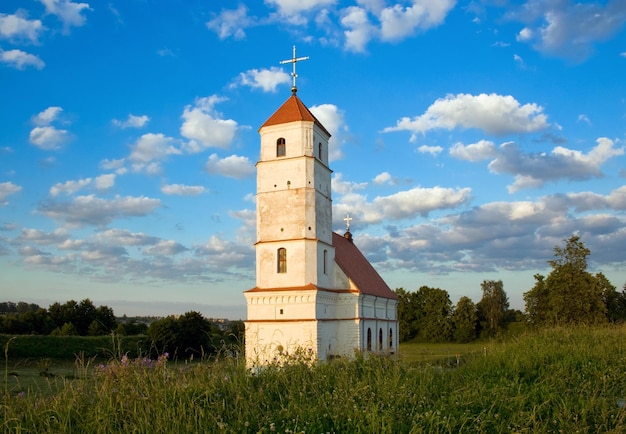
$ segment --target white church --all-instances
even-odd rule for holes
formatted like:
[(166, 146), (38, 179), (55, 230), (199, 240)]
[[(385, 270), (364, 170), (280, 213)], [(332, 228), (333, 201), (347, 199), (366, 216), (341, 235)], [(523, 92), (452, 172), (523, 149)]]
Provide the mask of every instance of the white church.
[(356, 246), (350, 232), (350, 219), (346, 217), (347, 227), (344, 236), (332, 231), (331, 171), (328, 159), (329, 133), (297, 96), (295, 62), (306, 58), (296, 59), (294, 50), (294, 57), (290, 60), (294, 65), (292, 94), (277, 111), (268, 118), (259, 130), (261, 141), (260, 158), (257, 165), (256, 221), (257, 225), (256, 258), (256, 286), (244, 293), (247, 304), (247, 319), (245, 323), (245, 344), (246, 362), (250, 366), (267, 364), (282, 354), (292, 354), (300, 349), (310, 353), (313, 358), (324, 360), (338, 356), (352, 357), (356, 352), (396, 353), (398, 346), (397, 297)]

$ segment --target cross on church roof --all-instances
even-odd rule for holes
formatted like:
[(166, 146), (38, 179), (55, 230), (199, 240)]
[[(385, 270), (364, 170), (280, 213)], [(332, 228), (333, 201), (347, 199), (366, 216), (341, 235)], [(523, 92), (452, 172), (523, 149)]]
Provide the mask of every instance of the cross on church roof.
[(345, 218), (342, 220), (346, 221), (346, 231), (349, 232), (350, 228), (350, 223), (353, 218), (350, 217), (348, 213)]
[(293, 49), (293, 54), (291, 59), (280, 61), (281, 66), (283, 64), (292, 63), (292, 72), (291, 74), (293, 78), (292, 89), (292, 93), (296, 93), (297, 92), (296, 81), (297, 74), (296, 73), (296, 64), (299, 60), (300, 61), (308, 60), (310, 58), (308, 56), (297, 58), (296, 55), (296, 47), (294, 44)]

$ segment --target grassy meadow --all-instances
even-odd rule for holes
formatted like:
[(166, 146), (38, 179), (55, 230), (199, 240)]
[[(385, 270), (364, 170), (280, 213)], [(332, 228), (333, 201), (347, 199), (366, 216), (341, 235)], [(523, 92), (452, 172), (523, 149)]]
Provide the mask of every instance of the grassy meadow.
[(506, 341), (463, 346), (406, 344), (401, 347), (401, 357), (357, 357), (353, 360), (337, 359), (327, 363), (314, 363), (301, 357), (287, 358), (276, 365), (253, 373), (246, 370), (243, 361), (232, 357), (197, 362), (169, 361), (165, 354), (156, 360), (116, 355), (107, 360), (81, 357), (68, 375), (48, 376), (27, 386), (10, 377), (17, 368), (12, 365), (10, 343), (5, 366), (0, 425), (5, 433), (56, 433), (60, 432), (93, 433), (133, 432), (300, 433), (450, 433), (469, 432), (492, 433), (571, 433), (626, 432), (626, 409), (622, 407), (626, 394), (626, 326), (607, 328), (563, 328), (527, 334)]

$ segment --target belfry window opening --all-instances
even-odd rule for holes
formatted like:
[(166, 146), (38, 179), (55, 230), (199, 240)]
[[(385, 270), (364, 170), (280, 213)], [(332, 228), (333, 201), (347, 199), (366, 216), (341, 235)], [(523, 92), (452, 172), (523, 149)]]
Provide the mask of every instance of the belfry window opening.
[(277, 273), (286, 273), (287, 271), (287, 259), (286, 248), (279, 248), (277, 252)]
[(283, 138), (279, 138), (278, 140), (277, 138), (276, 149), (276, 156), (278, 157), (282, 157), (286, 155), (286, 140)]

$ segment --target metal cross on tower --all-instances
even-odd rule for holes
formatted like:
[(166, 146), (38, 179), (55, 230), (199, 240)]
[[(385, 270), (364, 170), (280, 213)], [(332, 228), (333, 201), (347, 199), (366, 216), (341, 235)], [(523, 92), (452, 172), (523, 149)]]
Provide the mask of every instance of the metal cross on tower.
[(299, 61), (309, 60), (309, 56), (297, 58), (296, 55), (296, 47), (294, 44), (293, 49), (293, 55), (291, 59), (280, 61), (281, 66), (283, 64), (292, 63), (292, 72), (291, 74), (293, 78), (292, 87), (292, 93), (296, 93), (297, 92), (296, 81), (297, 74), (296, 73), (296, 63)]
[(346, 221), (346, 231), (349, 232), (350, 228), (350, 223), (353, 218), (350, 217), (348, 213), (345, 218), (342, 220)]

